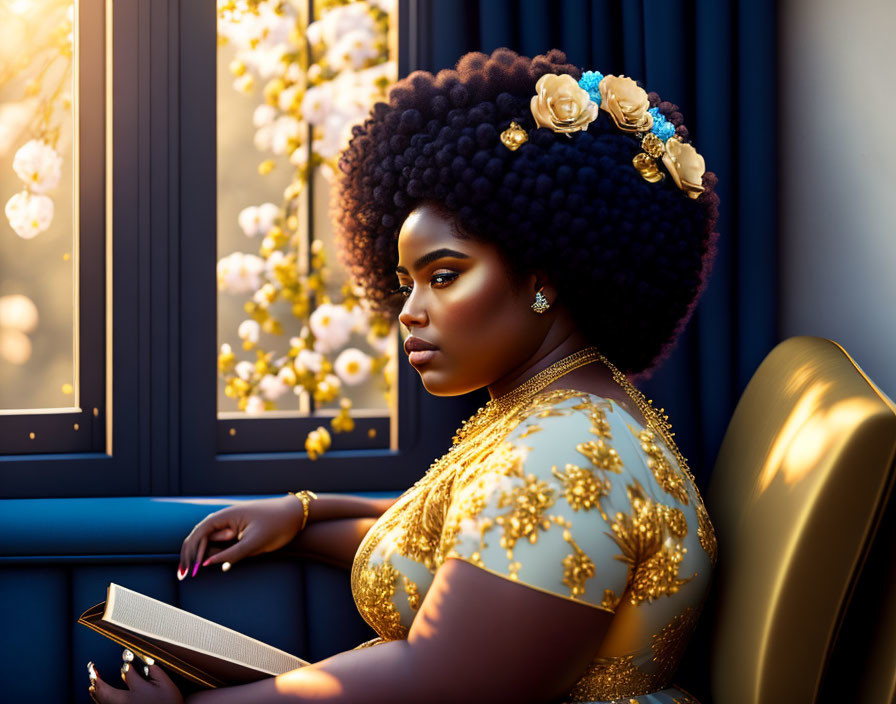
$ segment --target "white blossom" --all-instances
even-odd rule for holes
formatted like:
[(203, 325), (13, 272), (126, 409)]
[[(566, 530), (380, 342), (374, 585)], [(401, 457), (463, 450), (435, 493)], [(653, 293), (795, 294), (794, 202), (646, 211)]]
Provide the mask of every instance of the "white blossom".
[(0, 328), (14, 329), (23, 332), (31, 332), (37, 327), (39, 319), (38, 309), (30, 298), (20, 294), (13, 294), (0, 297)]
[(290, 154), (289, 159), (290, 163), (295, 166), (300, 167), (304, 166), (307, 163), (309, 155), (307, 145), (301, 145)]
[(253, 124), (256, 128), (260, 128), (270, 124), (273, 122), (277, 115), (277, 109), (271, 105), (263, 103), (256, 107), (253, 113)]
[(243, 209), (238, 216), (238, 222), (245, 235), (249, 237), (253, 237), (266, 234), (269, 229), (273, 226), (274, 222), (280, 211), (278, 206), (271, 202), (267, 202), (257, 206), (250, 206)]
[(254, 415), (263, 413), (265, 409), (263, 400), (259, 397), (254, 395), (248, 397), (245, 412), (250, 415)]
[(311, 45), (318, 45), (323, 39), (323, 22), (319, 20), (307, 24), (306, 33), (306, 38)]
[(286, 112), (290, 111), (297, 96), (300, 90), (299, 85), (292, 85), (283, 89), (278, 96), (278, 106), (281, 111)]
[(240, 324), (237, 332), (240, 339), (249, 341), (254, 344), (258, 342), (260, 331), (260, 326), (258, 322), (251, 319), (247, 319)]
[(272, 46), (267, 43), (260, 43), (256, 48), (244, 51), (239, 54), (240, 58), (248, 68), (256, 73), (263, 79), (267, 79), (282, 73), (284, 68), (284, 57), (288, 51), (288, 46), (284, 44), (276, 44)]
[(349, 339), (353, 322), (351, 315), (344, 307), (327, 303), (323, 303), (315, 309), (309, 318), (309, 324), (316, 339), (314, 347), (316, 351), (326, 353), (342, 347)]
[(373, 32), (361, 28), (347, 33), (334, 45), (327, 51), (327, 61), (337, 70), (348, 68), (355, 70), (363, 69), (368, 61), (377, 57), (379, 53), (375, 46), (375, 38)]
[(314, 125), (321, 124), (332, 109), (334, 100), (333, 91), (333, 82), (327, 82), (311, 87), (306, 91), (301, 104), (301, 112), (304, 119)]
[(271, 143), (271, 150), (276, 154), (283, 154), (287, 152), (290, 140), (296, 139), (300, 136), (302, 125), (296, 118), (290, 115), (286, 115), (278, 118), (272, 126)]
[(31, 341), (27, 335), (17, 330), (11, 329), (6, 330), (0, 330), (0, 357), (11, 364), (22, 365), (31, 357), (32, 349)]
[(318, 373), (322, 370), (323, 356), (321, 353), (306, 349), (303, 349), (299, 351), (294, 364), (297, 373), (303, 374), (309, 371), (314, 374)]
[(10, 225), (17, 234), (24, 239), (31, 239), (48, 228), (52, 222), (54, 211), (53, 201), (49, 197), (42, 195), (33, 195), (25, 190), (12, 196), (5, 206), (5, 213)]
[(285, 383), (281, 377), (270, 374), (265, 374), (260, 380), (258, 384), (258, 388), (264, 399), (272, 401), (276, 400), (281, 396), (288, 391), (290, 387)]
[(43, 193), (56, 187), (60, 181), (61, 173), (62, 158), (52, 147), (41, 140), (31, 139), (16, 151), (13, 161), (13, 169), (22, 181), (24, 181), (32, 192)]
[(314, 29), (315, 34), (318, 30), (323, 41), (328, 47), (334, 45), (347, 34), (353, 31), (365, 31), (372, 34), (375, 30), (375, 23), (365, 3), (361, 2), (331, 8), (320, 20), (320, 29)]
[(265, 264), (264, 260), (256, 255), (235, 252), (217, 262), (217, 281), (219, 289), (225, 291), (236, 294), (245, 293), (257, 290), (261, 285), (261, 275), (264, 270)]
[(245, 381), (250, 380), (255, 370), (255, 366), (252, 362), (244, 360), (239, 362), (235, 366), (235, 371), (239, 378)]
[(255, 84), (255, 80), (251, 73), (248, 72), (238, 77), (233, 81), (233, 87), (237, 92), (249, 94), (254, 88)]
[(348, 385), (356, 385), (366, 380), (370, 373), (372, 365), (372, 358), (357, 348), (347, 348), (340, 353), (334, 363), (334, 369), (341, 381)]
[(291, 62), (284, 73), (284, 78), (289, 81), (296, 83), (300, 83), (304, 81), (305, 77), (300, 64), (296, 62)]
[(273, 123), (261, 127), (256, 132), (253, 139), (254, 146), (260, 151), (266, 151), (271, 149), (272, 139), (274, 131)]

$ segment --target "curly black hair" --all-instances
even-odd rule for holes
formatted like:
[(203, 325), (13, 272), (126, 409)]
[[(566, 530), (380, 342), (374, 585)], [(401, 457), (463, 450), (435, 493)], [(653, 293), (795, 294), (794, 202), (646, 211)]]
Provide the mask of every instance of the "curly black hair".
[[(422, 202), (434, 203), (452, 215), (461, 233), (496, 244), (507, 256), (511, 271), (545, 271), (585, 336), (625, 373), (646, 378), (671, 350), (687, 322), (706, 283), (716, 249), (718, 209), (715, 174), (707, 172), (703, 177), (704, 192), (696, 199), (688, 198), (669, 177), (659, 184), (645, 181), (631, 162), (641, 149), (636, 137), (622, 132), (603, 109), (586, 130), (567, 136), (536, 125), (529, 106), (538, 78), (546, 73), (568, 74), (578, 81), (582, 70), (567, 62), (565, 53), (556, 49), (530, 59), (503, 47), (488, 55), (475, 51), (462, 56), (455, 70), (415, 71), (392, 86), (386, 102), (377, 102), (365, 122), (353, 128), (352, 139), (341, 157), (331, 207), (340, 259), (376, 311), (395, 317), (405, 301), (394, 292), (398, 232), (407, 215)], [(649, 92), (649, 99), (686, 143), (689, 136), (678, 107)], [(499, 134), (515, 120), (530, 137), (516, 152), (502, 145)]]

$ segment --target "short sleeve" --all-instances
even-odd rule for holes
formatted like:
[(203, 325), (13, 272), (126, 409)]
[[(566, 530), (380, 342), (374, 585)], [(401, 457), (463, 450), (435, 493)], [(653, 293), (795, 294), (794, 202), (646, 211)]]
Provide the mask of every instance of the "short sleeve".
[[(624, 468), (606, 415), (611, 409), (607, 402), (568, 400), (529, 414), (488, 456), (481, 467), (455, 488), (446, 514), (440, 544), (441, 559), (459, 558), (491, 572), (530, 587), (614, 612), (626, 587), (631, 564), (621, 552), (613, 518), (621, 510), (630, 510), (623, 478)], [(623, 436), (618, 442), (632, 442)]]

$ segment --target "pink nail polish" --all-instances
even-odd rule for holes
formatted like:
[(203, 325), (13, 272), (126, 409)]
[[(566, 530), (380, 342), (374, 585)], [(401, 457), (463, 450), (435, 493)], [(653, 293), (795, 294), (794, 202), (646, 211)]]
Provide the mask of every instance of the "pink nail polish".
[(207, 558), (202, 564), (203, 568), (204, 567), (208, 565), (211, 558)]
[(198, 559), (195, 565), (191, 577), (195, 577), (198, 571), (198, 569), (200, 565)]

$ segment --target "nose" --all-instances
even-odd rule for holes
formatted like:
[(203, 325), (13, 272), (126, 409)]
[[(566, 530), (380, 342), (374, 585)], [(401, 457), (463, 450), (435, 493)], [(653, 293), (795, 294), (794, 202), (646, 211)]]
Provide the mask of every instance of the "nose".
[(405, 301), (403, 308), (398, 317), (400, 323), (404, 325), (409, 330), (414, 326), (423, 327), (428, 321), (427, 315), (424, 308), (420, 304), (419, 299), (413, 290)]

